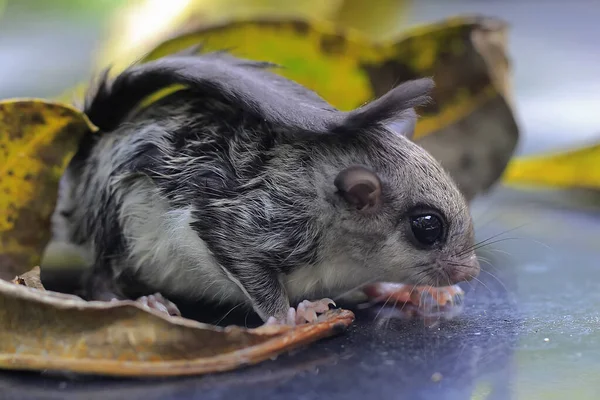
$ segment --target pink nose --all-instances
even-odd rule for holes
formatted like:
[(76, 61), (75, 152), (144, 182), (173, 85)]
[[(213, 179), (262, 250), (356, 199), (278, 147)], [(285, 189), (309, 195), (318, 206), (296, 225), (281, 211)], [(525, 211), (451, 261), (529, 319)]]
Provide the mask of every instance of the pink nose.
[(462, 259), (455, 264), (460, 264), (460, 266), (451, 265), (448, 270), (448, 274), (453, 283), (456, 283), (464, 281), (468, 281), (479, 275), (480, 269), (480, 265), (476, 255), (474, 254), (465, 259)]

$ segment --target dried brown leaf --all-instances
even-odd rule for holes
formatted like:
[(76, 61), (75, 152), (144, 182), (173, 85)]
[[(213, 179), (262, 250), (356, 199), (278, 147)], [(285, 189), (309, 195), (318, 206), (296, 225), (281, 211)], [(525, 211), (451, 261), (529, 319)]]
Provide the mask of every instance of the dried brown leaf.
[(31, 270), (27, 272), (16, 277), (12, 282), (12, 283), (40, 290), (45, 291), (45, 289), (41, 281), (40, 276), (40, 267), (36, 266)]
[[(148, 309), (133, 301), (105, 302), (87, 302), (78, 297), (34, 288), (0, 280), (0, 368), (23, 370), (55, 370), (116, 376), (160, 376), (191, 375), (225, 371), (264, 361), (291, 349), (343, 331), (355, 319), (352, 312), (339, 309), (330, 311), (320, 316), (317, 323), (298, 326), (294, 328), (283, 326), (265, 326), (249, 329), (233, 326), (222, 328), (179, 317), (173, 317)], [(39, 270), (31, 271), (32, 276), (39, 275)]]

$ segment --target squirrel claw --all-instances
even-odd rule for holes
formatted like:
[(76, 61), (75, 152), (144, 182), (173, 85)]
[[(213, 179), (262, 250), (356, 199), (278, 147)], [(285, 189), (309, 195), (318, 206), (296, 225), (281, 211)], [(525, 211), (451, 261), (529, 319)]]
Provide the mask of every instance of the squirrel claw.
[(140, 297), (136, 301), (140, 303), (149, 308), (174, 316), (182, 316), (177, 306), (159, 293), (154, 294)]
[(269, 317), (265, 324), (266, 325), (285, 325), (294, 326), (306, 323), (312, 323), (317, 322), (318, 315), (323, 313), (329, 310), (329, 304), (335, 306), (335, 302), (327, 298), (326, 298), (312, 302), (307, 300), (301, 301), (296, 308), (292, 307), (289, 308), (285, 317), (281, 318)]

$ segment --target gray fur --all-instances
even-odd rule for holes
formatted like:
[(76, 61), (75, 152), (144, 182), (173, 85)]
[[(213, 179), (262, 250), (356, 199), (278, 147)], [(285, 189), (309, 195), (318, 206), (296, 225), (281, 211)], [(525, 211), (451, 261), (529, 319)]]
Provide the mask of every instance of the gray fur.
[[(85, 139), (64, 175), (53, 223), (55, 240), (74, 243), (84, 248), (90, 264), (86, 297), (103, 300), (106, 290), (116, 297), (130, 297), (129, 277), (153, 291), (190, 300), (204, 299), (250, 305), (263, 318), (284, 316), (290, 305), (309, 297), (332, 296), (373, 280), (433, 285), (450, 285), (448, 261), (459, 263), (472, 254), (473, 228), (466, 202), (449, 176), (429, 154), (408, 139), (417, 118), (413, 108), (425, 102), (432, 83), (427, 79), (405, 83), (375, 102), (348, 113), (337, 111), (314, 93), (265, 69), (271, 65), (247, 61), (221, 53), (196, 56), (176, 56), (133, 67), (111, 83), (103, 80), (89, 98), (85, 111), (102, 131)], [(333, 182), (339, 172), (352, 165), (363, 165), (377, 172), (382, 184), (383, 201), (380, 210), (370, 216), (352, 209), (337, 192)], [(434, 249), (422, 250), (409, 241), (408, 215), (415, 206), (426, 206), (439, 211), (448, 222), (447, 241)], [(170, 83), (185, 83), (189, 89), (175, 93), (141, 112), (131, 113), (144, 96)]]

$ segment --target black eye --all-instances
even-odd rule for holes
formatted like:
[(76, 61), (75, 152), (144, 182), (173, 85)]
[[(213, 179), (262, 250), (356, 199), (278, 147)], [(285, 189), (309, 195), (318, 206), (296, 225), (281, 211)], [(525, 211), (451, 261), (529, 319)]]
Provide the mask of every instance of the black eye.
[(444, 233), (444, 225), (441, 218), (434, 214), (421, 214), (410, 218), (411, 229), (415, 238), (421, 245), (430, 246), (439, 241), (440, 241)]

